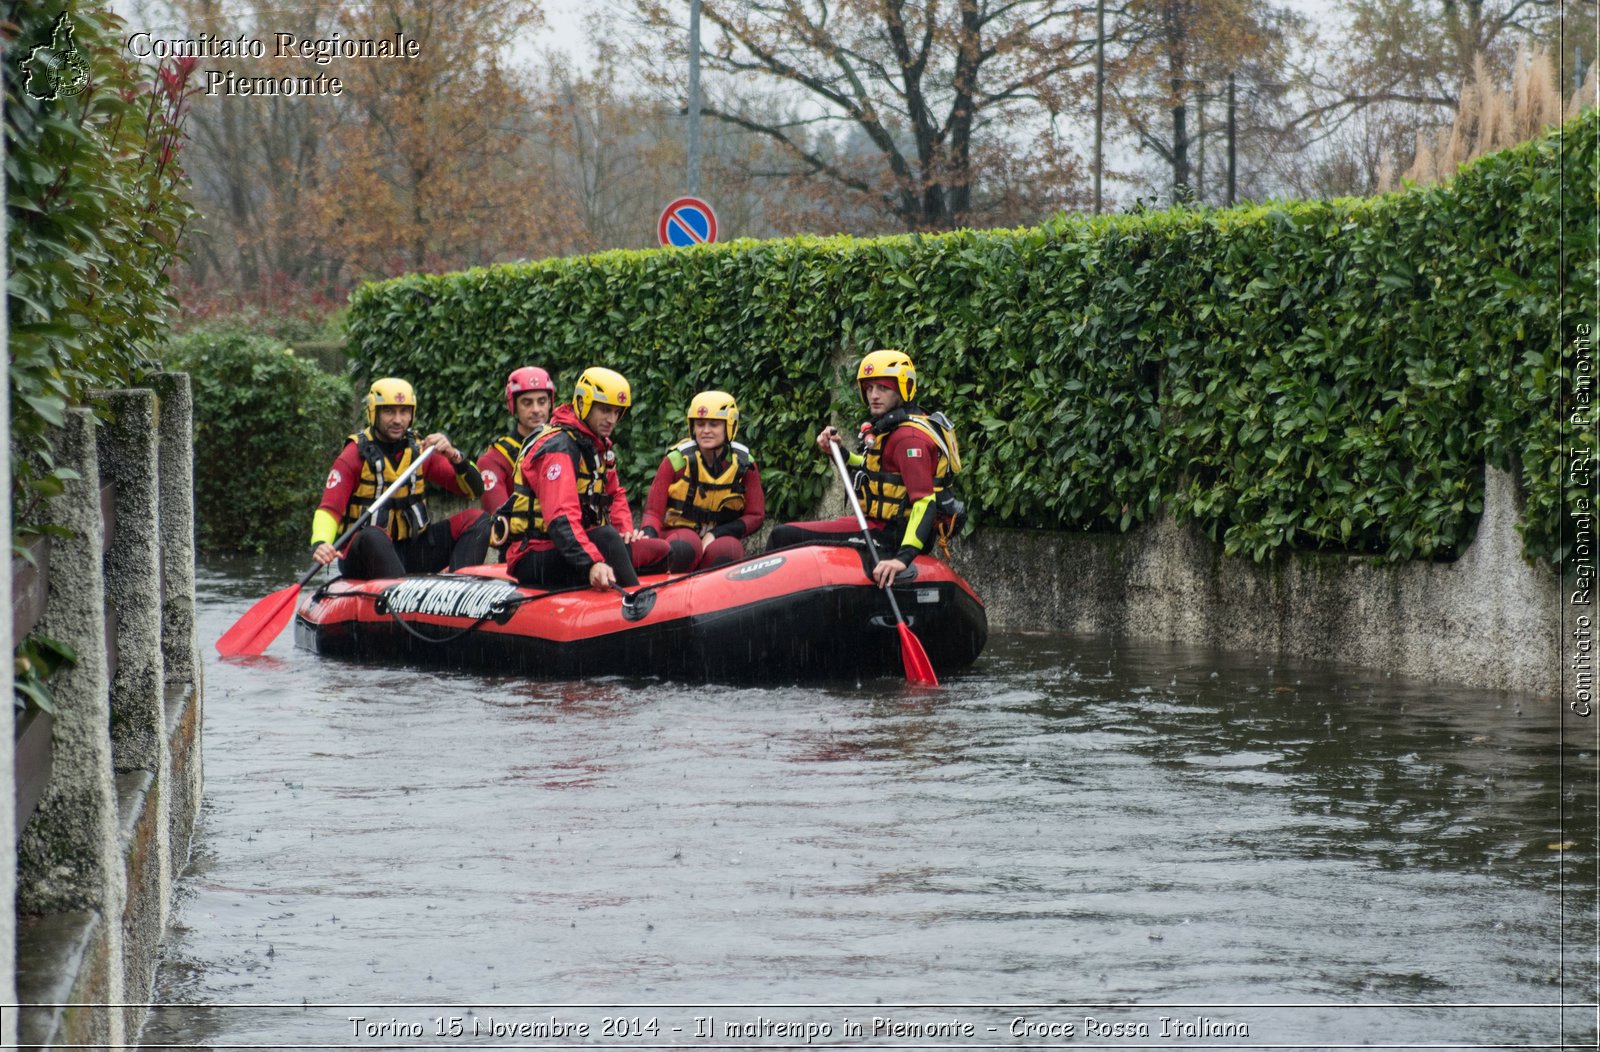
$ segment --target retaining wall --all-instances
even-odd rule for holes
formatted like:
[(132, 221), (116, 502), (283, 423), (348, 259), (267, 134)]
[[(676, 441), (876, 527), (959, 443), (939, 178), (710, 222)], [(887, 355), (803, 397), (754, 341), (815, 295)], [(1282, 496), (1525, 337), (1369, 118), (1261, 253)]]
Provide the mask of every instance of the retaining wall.
[(953, 563), (986, 600), (991, 627), (1105, 634), (1351, 663), (1434, 681), (1554, 697), (1560, 692), (1560, 580), (1553, 569), (1526, 564), (1514, 525), (1517, 517), (1514, 480), (1503, 472), (1487, 468), (1484, 510), (1475, 540), (1454, 563), (1388, 563), (1365, 557), (1300, 552), (1261, 563), (1225, 555), (1197, 529), (1164, 519), (1126, 534), (1079, 534), (993, 529), (978, 531), (958, 546)]
[[(51, 539), (40, 634), (74, 647), (79, 659), (50, 680), (58, 711), (50, 724), (43, 776), (37, 763), (20, 765), (19, 735), (0, 738), (16, 818), (14, 866), (17, 911), (0, 911), (0, 945), (14, 952), (14, 989), (0, 990), (22, 1046), (118, 1047), (133, 1042), (144, 1017), (175, 876), (185, 862), (202, 784), (199, 739), (202, 695), (194, 620), (192, 409), (188, 376), (166, 374), (154, 378), (150, 389), (104, 392), (97, 396), (109, 417), (98, 425), (88, 411), (75, 410), (55, 437), (55, 460), (80, 474), (49, 507), (48, 521), (69, 528), (71, 536)], [(37, 799), (29, 814), (20, 805)]]

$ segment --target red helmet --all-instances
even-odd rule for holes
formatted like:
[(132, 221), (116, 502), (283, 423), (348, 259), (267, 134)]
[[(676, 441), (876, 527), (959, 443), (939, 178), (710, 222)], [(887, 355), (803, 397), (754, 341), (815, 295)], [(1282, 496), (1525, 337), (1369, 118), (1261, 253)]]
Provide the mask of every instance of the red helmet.
[(509, 374), (505, 388), (507, 409), (512, 416), (516, 415), (516, 398), (523, 393), (543, 391), (548, 394), (553, 406), (555, 399), (555, 387), (552, 379), (546, 370), (536, 367), (523, 367), (515, 370)]

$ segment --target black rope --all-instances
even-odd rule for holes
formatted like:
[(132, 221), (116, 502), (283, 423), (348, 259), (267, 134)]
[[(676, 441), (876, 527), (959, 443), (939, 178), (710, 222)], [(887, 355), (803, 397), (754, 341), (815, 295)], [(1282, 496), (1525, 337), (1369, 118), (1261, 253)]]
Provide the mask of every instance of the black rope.
[(487, 621), (494, 617), (494, 613), (487, 614), (479, 618), (471, 624), (447, 636), (435, 637), (424, 634), (403, 619), (398, 612), (390, 611), (391, 618), (410, 635), (424, 642), (438, 644), (449, 643), (476, 630)]
[(491, 616), (506, 613), (515, 608), (524, 604), (544, 599), (553, 596), (588, 590), (586, 585), (546, 591), (533, 595), (524, 595), (502, 600), (496, 600), (492, 605), (494, 609)]

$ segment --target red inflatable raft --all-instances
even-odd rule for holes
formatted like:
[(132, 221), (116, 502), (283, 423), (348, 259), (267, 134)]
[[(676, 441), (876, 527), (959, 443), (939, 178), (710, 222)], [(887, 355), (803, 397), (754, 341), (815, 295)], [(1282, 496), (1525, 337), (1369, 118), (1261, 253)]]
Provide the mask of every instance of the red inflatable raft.
[[(296, 616), (296, 644), (322, 654), (388, 662), (440, 664), (485, 672), (562, 678), (619, 674), (721, 682), (792, 681), (902, 674), (901, 646), (887, 599), (868, 579), (863, 551), (854, 546), (802, 546), (763, 555), (713, 570), (684, 575), (646, 577), (627, 596), (584, 588), (548, 591), (519, 587), (498, 564), (448, 574), (366, 581), (336, 579), (303, 598)], [(940, 675), (970, 665), (982, 651), (988, 634), (985, 607), (970, 585), (941, 560), (922, 556), (892, 585), (901, 610)]]

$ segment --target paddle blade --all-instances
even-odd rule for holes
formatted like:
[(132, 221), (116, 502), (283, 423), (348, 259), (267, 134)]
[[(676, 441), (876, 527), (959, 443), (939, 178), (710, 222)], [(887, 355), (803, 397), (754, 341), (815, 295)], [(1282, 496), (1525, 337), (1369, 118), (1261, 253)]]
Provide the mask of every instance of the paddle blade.
[(939, 686), (938, 681), (931, 664), (922, 645), (905, 622), (901, 621), (897, 626), (900, 638), (903, 662), (908, 682), (929, 686)]
[(301, 587), (297, 582), (258, 601), (217, 640), (216, 648), (223, 657), (248, 656), (260, 655), (282, 630), (292, 616)]

